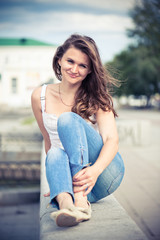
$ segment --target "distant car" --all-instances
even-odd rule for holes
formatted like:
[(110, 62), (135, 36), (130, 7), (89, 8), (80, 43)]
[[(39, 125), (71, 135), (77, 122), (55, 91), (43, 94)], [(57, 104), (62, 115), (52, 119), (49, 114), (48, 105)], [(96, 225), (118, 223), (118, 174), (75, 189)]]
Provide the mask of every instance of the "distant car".
[(128, 98), (128, 104), (129, 106), (140, 107), (145, 107), (147, 104), (147, 97), (143, 95), (142, 95), (138, 97), (134, 96), (135, 95), (130, 95)]

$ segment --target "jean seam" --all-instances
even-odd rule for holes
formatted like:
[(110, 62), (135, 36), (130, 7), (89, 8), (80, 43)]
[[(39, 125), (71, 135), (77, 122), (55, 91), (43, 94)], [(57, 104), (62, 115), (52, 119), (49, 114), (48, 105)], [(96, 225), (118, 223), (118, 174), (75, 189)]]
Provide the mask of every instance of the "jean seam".
[[(78, 131), (78, 133), (80, 140), (80, 150), (81, 154), (80, 165), (83, 166), (83, 161), (84, 163), (83, 159), (84, 157), (83, 156), (83, 152), (85, 149), (84, 144), (83, 146), (82, 138), (80, 133), (80, 129), (81, 128), (77, 127)], [(78, 120), (79, 124), (82, 124), (83, 128), (84, 128), (83, 124), (81, 122), (81, 120), (78, 115), (77, 115), (73, 113), (72, 117), (77, 120)]]

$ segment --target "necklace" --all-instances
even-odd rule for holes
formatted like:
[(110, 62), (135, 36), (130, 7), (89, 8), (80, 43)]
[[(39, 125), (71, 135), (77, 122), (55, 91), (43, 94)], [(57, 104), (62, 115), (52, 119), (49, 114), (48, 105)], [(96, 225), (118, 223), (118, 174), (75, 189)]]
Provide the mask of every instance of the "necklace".
[(73, 105), (69, 105), (65, 103), (64, 102), (62, 98), (60, 88), (60, 83), (59, 85), (59, 94), (61, 101), (64, 105), (70, 107), (74, 105), (72, 104)]

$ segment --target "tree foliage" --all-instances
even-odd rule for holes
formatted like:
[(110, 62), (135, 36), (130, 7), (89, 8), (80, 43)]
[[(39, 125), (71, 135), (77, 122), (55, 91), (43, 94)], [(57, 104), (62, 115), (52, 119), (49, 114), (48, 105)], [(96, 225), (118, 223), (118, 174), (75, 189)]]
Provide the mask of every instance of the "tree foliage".
[(130, 46), (125, 50), (118, 54), (114, 57), (113, 61), (108, 63), (112, 68), (118, 69), (118, 73), (117, 77), (122, 81), (121, 87), (115, 93), (119, 96), (123, 94), (128, 95), (132, 94), (138, 96), (142, 95), (146, 95), (148, 98), (155, 93), (160, 93), (160, 0), (142, 0), (140, 4), (136, 4), (134, 8), (130, 11), (130, 15), (132, 18), (136, 28), (127, 30), (128, 36), (135, 39), (135, 45)]
[(152, 54), (159, 55), (160, 53), (160, 1), (158, 0), (142, 0), (140, 5), (137, 1), (137, 5), (130, 11), (130, 15), (132, 19), (135, 26), (135, 28), (133, 29), (128, 29), (127, 32), (128, 36), (136, 38), (139, 44), (148, 47), (151, 53)]

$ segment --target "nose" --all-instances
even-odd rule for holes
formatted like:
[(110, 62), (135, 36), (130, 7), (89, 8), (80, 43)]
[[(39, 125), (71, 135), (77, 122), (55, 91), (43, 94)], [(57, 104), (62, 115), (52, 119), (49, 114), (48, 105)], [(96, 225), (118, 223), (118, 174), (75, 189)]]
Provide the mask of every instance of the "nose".
[(78, 65), (76, 64), (75, 63), (72, 67), (72, 73), (77, 73), (78, 71)]

